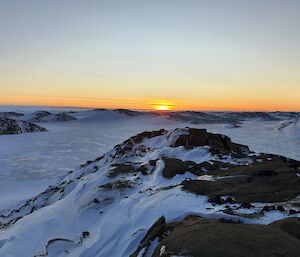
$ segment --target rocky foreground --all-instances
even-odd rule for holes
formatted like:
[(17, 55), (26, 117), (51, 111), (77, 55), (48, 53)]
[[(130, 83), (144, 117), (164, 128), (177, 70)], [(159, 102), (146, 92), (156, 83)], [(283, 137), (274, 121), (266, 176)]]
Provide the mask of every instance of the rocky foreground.
[(210, 133), (203, 129), (182, 128), (171, 131), (162, 130), (142, 133), (127, 140), (96, 160), (89, 161), (67, 174), (58, 184), (51, 186), (41, 194), (20, 204), (14, 208), (1, 211), (0, 216), (0, 256), (82, 256), (86, 257), (107, 256), (117, 257), (180, 256), (299, 256), (300, 248), (299, 196), (300, 192), (300, 162), (280, 156), (268, 154), (258, 154), (251, 152), (247, 146), (234, 143), (227, 136)]
[(193, 215), (187, 217), (182, 221), (167, 223), (163, 217), (156, 222), (150, 230), (139, 246), (138, 250), (130, 256), (147, 256), (146, 253), (153, 241), (157, 240), (155, 249), (151, 250), (151, 256), (155, 257), (164, 256), (192, 256), (232, 256), (251, 256), (255, 257), (260, 256), (299, 256), (299, 249), (300, 225), (298, 219), (292, 218), (274, 222), (268, 225), (252, 225), (224, 220), (210, 220)]

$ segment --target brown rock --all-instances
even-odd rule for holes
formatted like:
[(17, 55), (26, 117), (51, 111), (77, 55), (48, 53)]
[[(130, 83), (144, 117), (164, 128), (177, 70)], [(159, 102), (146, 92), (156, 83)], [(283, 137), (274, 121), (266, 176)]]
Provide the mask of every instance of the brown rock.
[(248, 146), (233, 143), (229, 137), (223, 135), (210, 133), (205, 129), (201, 129), (189, 128), (188, 131), (189, 134), (179, 136), (174, 145), (174, 147), (183, 146), (187, 147), (210, 146), (212, 154), (220, 154), (218, 153), (228, 154), (230, 153), (243, 156), (250, 153)]
[[(253, 257), (261, 256), (268, 257), (276, 257), (281, 256), (298, 257), (300, 250), (300, 223), (299, 219), (287, 219), (267, 225), (257, 225), (241, 224), (229, 221), (223, 222), (207, 219), (195, 216), (191, 216), (186, 218), (183, 222), (175, 222), (165, 225), (163, 229), (158, 236), (162, 239), (151, 257), (169, 257), (173, 255), (201, 257), (230, 257), (234, 256)], [(164, 246), (165, 251), (161, 253), (162, 246)]]

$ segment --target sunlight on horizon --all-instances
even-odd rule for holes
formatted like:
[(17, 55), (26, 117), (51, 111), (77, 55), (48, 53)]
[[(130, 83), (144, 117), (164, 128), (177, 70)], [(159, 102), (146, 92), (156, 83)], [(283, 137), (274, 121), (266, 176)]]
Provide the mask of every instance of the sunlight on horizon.
[(164, 105), (161, 105), (157, 107), (157, 110), (163, 111), (167, 111), (172, 109), (168, 106)]
[(182, 110), (205, 110), (300, 111), (300, 61), (300, 46), (299, 21), (300, 1), (228, 1), (190, 1), (133, 1), (127, 2), (119, 0), (117, 4), (111, 1), (74, 1), (69, 5), (58, 0), (45, 1), (18, 1), (0, 1), (0, 26), (2, 30), (0, 34), (0, 105), (39, 105), (143, 109), (152, 110), (154, 101), (162, 99), (176, 104), (156, 103), (161, 109)]
[(161, 111), (170, 111), (174, 109), (174, 104), (169, 101), (157, 101), (154, 103), (150, 104), (154, 110)]

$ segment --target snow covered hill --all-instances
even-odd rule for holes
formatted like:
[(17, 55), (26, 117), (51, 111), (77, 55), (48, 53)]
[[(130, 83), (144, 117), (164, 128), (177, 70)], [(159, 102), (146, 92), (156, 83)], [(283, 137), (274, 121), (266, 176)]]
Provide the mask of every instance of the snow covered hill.
[(18, 118), (24, 116), (24, 114), (22, 113), (11, 111), (9, 112), (0, 112), (0, 117), (3, 118), (11, 119)]
[[(19, 204), (15, 208), (4, 210), (0, 213), (0, 256), (56, 256), (109, 257), (148, 256), (199, 256), (199, 248), (216, 243), (213, 249), (209, 249), (211, 256), (216, 256), (214, 249), (224, 249), (223, 256), (236, 256), (243, 245), (251, 252), (253, 245), (247, 245), (247, 242), (258, 242), (260, 238), (266, 244), (271, 256), (284, 252), (294, 257), (299, 251), (299, 230), (292, 229), (300, 226), (299, 222), (300, 162), (276, 155), (252, 153), (247, 146), (234, 143), (224, 135), (210, 133), (203, 129), (182, 128), (169, 131), (161, 130), (141, 133), (127, 140), (93, 161), (88, 161), (62, 178), (60, 182), (50, 187), (42, 193)], [(204, 240), (197, 236), (207, 225), (212, 236)], [(225, 234), (236, 248), (228, 244), (227, 248), (237, 252), (226, 252), (226, 244), (221, 243)], [(266, 252), (266, 247), (258, 247), (254, 253), (259, 256)], [(271, 223), (285, 218), (290, 218), (277, 223)], [(284, 240), (277, 239), (285, 236)], [(220, 229), (225, 231), (219, 234)]]
[[(287, 135), (291, 137), (297, 139), (295, 140), (300, 140), (300, 117), (297, 117), (289, 123), (286, 124), (281, 130)], [(300, 141), (299, 142), (300, 144)]]
[(77, 119), (65, 112), (58, 113), (56, 114), (46, 111), (38, 111), (26, 116), (24, 117), (26, 117), (28, 121), (33, 122), (38, 122), (36, 123), (43, 122), (49, 122), (53, 121), (60, 122), (73, 120)]
[(97, 120), (97, 116), (106, 117), (109, 119), (117, 117), (125, 117), (133, 119), (141, 116), (152, 118), (162, 117), (171, 120), (182, 122), (187, 122), (191, 124), (230, 124), (227, 126), (238, 127), (241, 122), (248, 121), (281, 121), (286, 122), (299, 117), (299, 113), (295, 112), (221, 112), (187, 111), (168, 111), (164, 112), (158, 111), (137, 111), (126, 109), (106, 109), (102, 108), (94, 109), (76, 109), (76, 111), (72, 110), (72, 108), (63, 110), (61, 109), (53, 110), (45, 107), (45, 110), (33, 111), (37, 108), (33, 110), (19, 111), (0, 112), (0, 117), (5, 118), (9, 118), (28, 121), (29, 122), (37, 123), (42, 122), (54, 122), (69, 121), (77, 119), (81, 119), (83, 122)]
[(32, 123), (24, 121), (18, 120), (9, 119), (3, 118), (0, 117), (0, 135), (18, 134), (22, 133), (31, 132), (41, 132), (46, 131), (46, 129), (42, 127)]
[(11, 111), (9, 112), (0, 112), (0, 135), (17, 134), (28, 132), (35, 132), (46, 131), (46, 129), (40, 126), (34, 123), (47, 122), (58, 122), (75, 120), (76, 118), (65, 112), (61, 112), (56, 114), (51, 113), (47, 111), (40, 111), (25, 113)]

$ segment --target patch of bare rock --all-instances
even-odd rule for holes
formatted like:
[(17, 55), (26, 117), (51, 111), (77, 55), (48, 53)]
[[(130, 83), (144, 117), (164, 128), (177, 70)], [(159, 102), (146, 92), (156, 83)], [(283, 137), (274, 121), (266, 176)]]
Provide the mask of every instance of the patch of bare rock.
[(219, 220), (211, 220), (197, 216), (189, 216), (180, 222), (176, 222), (166, 223), (164, 217), (157, 220), (140, 243), (137, 249), (130, 257), (137, 257), (143, 250), (145, 257), (155, 239), (159, 239), (159, 242), (150, 256), (155, 257), (187, 256), (202, 257), (216, 257), (220, 256), (225, 257), (239, 256), (250, 257), (264, 256), (265, 257), (273, 257), (284, 256), (295, 257), (299, 256), (300, 248), (300, 220), (296, 218), (291, 218), (272, 223), (268, 225), (256, 225), (242, 224), (229, 221)]
[(233, 166), (225, 170), (223, 169), (218, 169), (207, 171), (206, 174), (211, 175), (217, 178), (209, 181), (199, 180), (190, 180), (181, 182), (184, 190), (200, 195), (208, 195), (213, 202), (220, 203), (220, 196), (228, 196), (233, 197), (235, 201), (240, 203), (261, 202), (269, 203), (287, 201), (294, 199), (300, 194), (300, 180), (298, 174), (300, 167), (300, 162), (279, 156), (271, 155), (262, 155), (260, 159), (248, 165), (239, 165)]
[(244, 145), (233, 143), (230, 138), (224, 135), (218, 134), (209, 133), (206, 129), (202, 129), (188, 128), (188, 133), (179, 136), (174, 145), (174, 147), (182, 146), (189, 147), (210, 146), (212, 154), (227, 154), (231, 153), (238, 157), (243, 156), (250, 153), (249, 147)]

